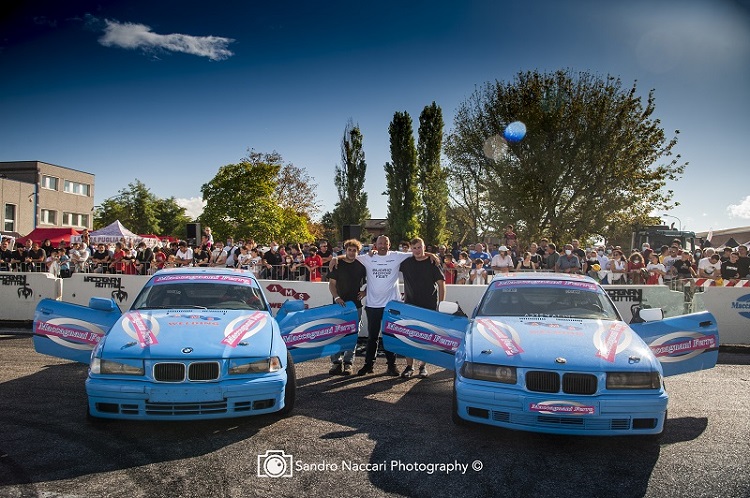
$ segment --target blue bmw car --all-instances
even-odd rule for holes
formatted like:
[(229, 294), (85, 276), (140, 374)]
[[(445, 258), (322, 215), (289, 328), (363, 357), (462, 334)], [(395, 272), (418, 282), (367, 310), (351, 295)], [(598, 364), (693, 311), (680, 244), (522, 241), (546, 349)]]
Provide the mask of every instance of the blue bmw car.
[(386, 306), (382, 331), (387, 350), (455, 370), (452, 411), (455, 423), (476, 422), (505, 428), (547, 433), (585, 435), (656, 435), (663, 432), (669, 397), (664, 387), (664, 377), (713, 367), (717, 362), (719, 340), (715, 318), (708, 312), (663, 319), (659, 309), (642, 310), (641, 316), (645, 323), (624, 323), (605, 290), (590, 277), (556, 274), (531, 273), (496, 277), (488, 286), (471, 318), (427, 310), (392, 301)]
[(357, 339), (357, 312), (352, 302), (345, 307), (332, 305), (306, 310), (302, 301), (286, 301), (275, 318), (256, 278), (250, 272), (212, 268), (185, 268), (159, 271), (151, 277), (127, 312), (122, 313), (112, 299), (92, 298), (88, 307), (46, 299), (37, 305), (34, 322), (34, 345), (37, 352), (89, 364), (86, 386), (89, 417), (146, 420), (191, 420), (246, 416), (272, 413), (285, 414), (292, 410), (295, 400), (295, 362), (327, 356), (343, 349), (353, 349)]

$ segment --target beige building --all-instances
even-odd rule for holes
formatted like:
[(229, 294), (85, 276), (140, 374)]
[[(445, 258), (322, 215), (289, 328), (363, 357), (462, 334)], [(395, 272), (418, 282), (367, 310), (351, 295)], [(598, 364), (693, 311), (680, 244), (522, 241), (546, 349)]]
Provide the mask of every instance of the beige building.
[(93, 174), (38, 161), (15, 161), (11, 162), (0, 162), (0, 203), (3, 207), (3, 219), (2, 232), (14, 232), (24, 235), (37, 228), (70, 227), (77, 229), (93, 228), (94, 186), (95, 178)]

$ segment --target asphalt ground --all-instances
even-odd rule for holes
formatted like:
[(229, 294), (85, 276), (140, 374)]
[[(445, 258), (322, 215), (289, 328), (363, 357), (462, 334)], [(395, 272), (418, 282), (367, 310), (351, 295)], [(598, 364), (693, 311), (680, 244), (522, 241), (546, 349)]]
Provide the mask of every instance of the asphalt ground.
[[(415, 496), (456, 497), (488, 496), (509, 497), (569, 496), (750, 497), (750, 354), (722, 351), (717, 368), (667, 379), (671, 399), (667, 426), (661, 440), (621, 437), (567, 437), (532, 434), (480, 426), (454, 427), (450, 418), (452, 372), (434, 368), (429, 379), (403, 380), (384, 376), (385, 363), (378, 359), (374, 375), (363, 377), (330, 377), (326, 359), (298, 364), (298, 399), (291, 416), (280, 419), (268, 416), (205, 422), (110, 422), (94, 425), (85, 420), (85, 366), (34, 353), (29, 335), (0, 336), (0, 496), (21, 497), (95, 496), (160, 497), (288, 496), (343, 497)], [(283, 464), (292, 477), (258, 477), (258, 468), (269, 473), (283, 471)]]

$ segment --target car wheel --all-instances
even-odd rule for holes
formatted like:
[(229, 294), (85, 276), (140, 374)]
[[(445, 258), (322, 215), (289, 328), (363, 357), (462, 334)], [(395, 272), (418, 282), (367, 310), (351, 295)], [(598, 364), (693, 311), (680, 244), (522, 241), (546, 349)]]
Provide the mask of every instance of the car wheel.
[(458, 411), (458, 405), (456, 391), (455, 386), (456, 382), (454, 376), (454, 386), (452, 390), (452, 407), (451, 412), (452, 422), (456, 425), (461, 426), (465, 426), (469, 424), (469, 422), (459, 416)]
[(287, 377), (287, 381), (284, 394), (284, 407), (277, 413), (281, 416), (288, 415), (293, 410), (296, 397), (296, 371), (291, 354), (287, 351), (287, 365), (286, 369)]

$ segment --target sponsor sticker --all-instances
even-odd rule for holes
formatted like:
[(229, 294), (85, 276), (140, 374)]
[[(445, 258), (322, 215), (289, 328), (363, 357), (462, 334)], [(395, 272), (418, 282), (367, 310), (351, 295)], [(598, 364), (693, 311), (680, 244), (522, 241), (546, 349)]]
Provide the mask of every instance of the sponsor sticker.
[(553, 401), (538, 402), (533, 402), (529, 403), (529, 411), (547, 414), (585, 415), (596, 415), (596, 407), (591, 405), (586, 405), (576, 402)]
[(712, 334), (706, 335), (696, 332), (691, 332), (683, 331), (664, 335), (660, 337), (649, 345), (655, 356), (662, 362), (677, 362), (684, 361), (699, 355), (708, 350), (715, 350), (718, 346), (718, 340), (717, 336)]
[(434, 332), (412, 328), (398, 323), (387, 322), (385, 326), (385, 331), (399, 338), (403, 338), (411, 340), (411, 344), (422, 349), (435, 349), (432, 347), (423, 347), (426, 346), (437, 346), (441, 349), (455, 352), (458, 348), (460, 344), (460, 340), (456, 338)]
[(512, 356), (520, 354), (524, 352), (520, 345), (519, 337), (517, 333), (513, 328), (506, 324), (487, 319), (478, 319), (477, 322), (479, 326), (478, 329), (481, 334), (491, 342), (501, 347), (507, 356)]
[[(151, 322), (151, 317), (149, 317), (149, 323), (147, 324), (140, 312), (130, 312), (125, 317), (125, 321), (123, 321), (123, 327), (129, 335), (134, 336), (141, 348), (153, 345), (158, 344), (156, 336), (158, 333), (158, 322)], [(154, 331), (148, 324), (154, 325), (152, 324), (157, 323), (157, 327)]]
[(625, 349), (630, 343), (632, 339), (630, 330), (628, 326), (621, 322), (613, 324), (605, 331), (603, 325), (598, 329), (594, 335), (594, 344), (597, 348), (596, 357), (601, 358), (611, 363), (615, 361), (616, 354)]
[(266, 322), (266, 313), (257, 311), (247, 317), (230, 323), (225, 330), (225, 336), (221, 343), (233, 348), (237, 347), (240, 341), (258, 332)]
[(283, 338), (287, 347), (316, 347), (334, 342), (343, 336), (358, 332), (358, 323), (355, 321), (349, 321), (311, 329), (304, 330), (295, 330), (283, 336)]

